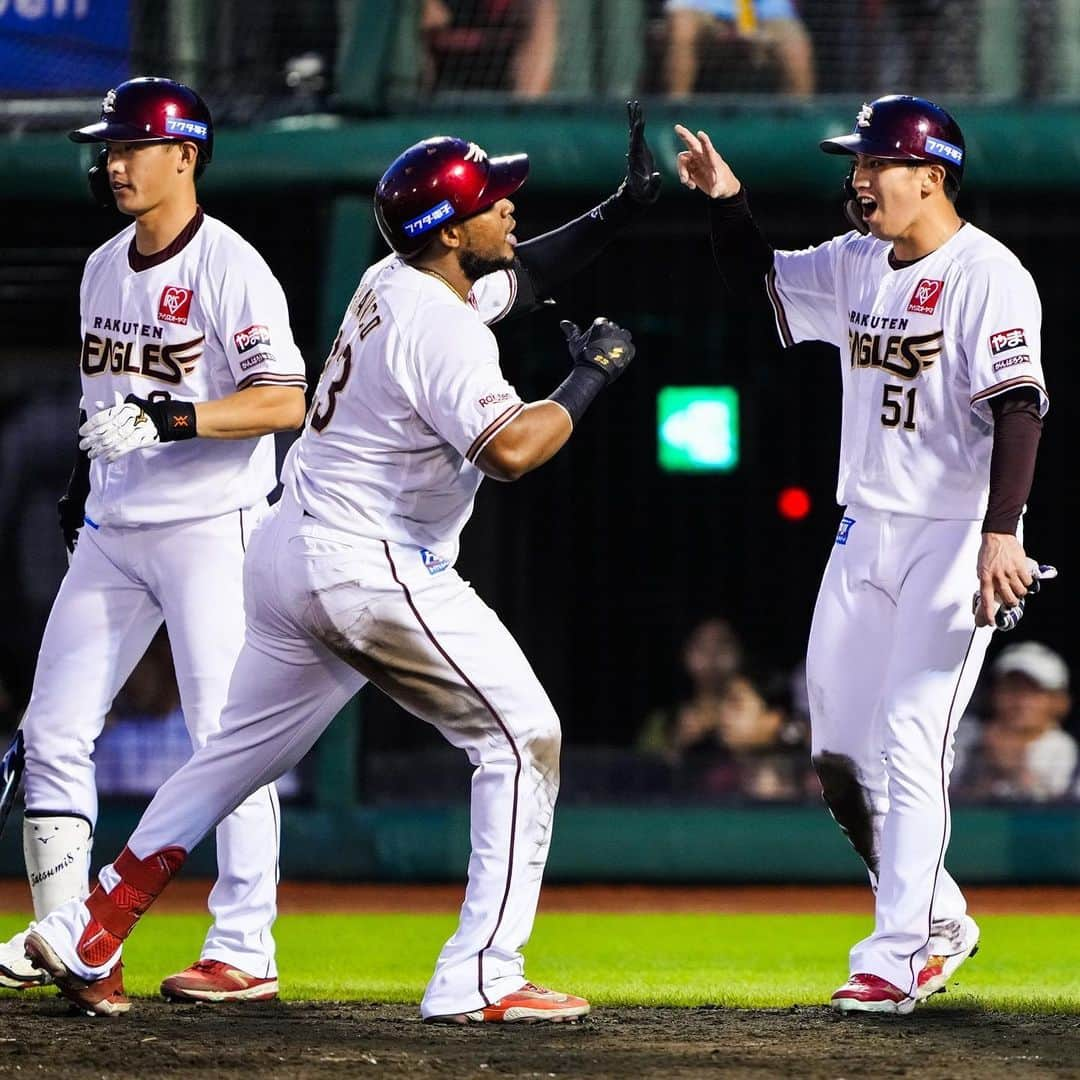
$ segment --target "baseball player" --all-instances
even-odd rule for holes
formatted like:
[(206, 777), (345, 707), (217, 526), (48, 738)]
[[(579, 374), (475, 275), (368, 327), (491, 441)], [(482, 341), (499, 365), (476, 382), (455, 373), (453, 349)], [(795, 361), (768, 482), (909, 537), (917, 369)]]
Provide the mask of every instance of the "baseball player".
[[(24, 849), (36, 920), (87, 892), (91, 843), (97, 809), (92, 752), (110, 704), (164, 619), (167, 627), (186, 721), (194, 746), (202, 746), (216, 728), (244, 631), (241, 558), (276, 480), (273, 431), (300, 427), (305, 411), (304, 361), (293, 341), (284, 294), (262, 258), (245, 240), (197, 206), (195, 180), (212, 158), (213, 128), (210, 113), (196, 92), (167, 78), (135, 78), (107, 93), (99, 122), (70, 133), (75, 142), (105, 142), (90, 186), (135, 221), (89, 256), (81, 285), (82, 399), (91, 417), (80, 427), (82, 455), (59, 511), (71, 558), (43, 636), (31, 697), (22, 725), (26, 755)], [(213, 919), (198, 963), (161, 984), (165, 995), (176, 1000), (254, 1000), (275, 997), (278, 985), (271, 928), (275, 915), (279, 812), (274, 786), (257, 785), (217, 827), (218, 879), (208, 900)], [(18, 989), (48, 980), (25, 961), (23, 933), (0, 948), (0, 984)], [(115, 1008), (125, 1007), (120, 978), (111, 986)]]
[[(534, 921), (559, 779), (560, 727), (551, 703), (509, 631), (454, 569), (459, 537), (484, 475), (511, 482), (544, 463), (564, 445), (593, 398), (620, 374), (635, 354), (629, 332), (601, 318), (584, 331), (564, 321), (573, 369), (548, 399), (524, 403), (500, 370), (497, 344), (487, 324), (513, 308), (537, 269), (557, 250), (587, 245), (612, 225), (611, 209), (582, 217), (515, 255), (513, 194), (527, 177), (525, 154), (491, 159), (476, 143), (436, 136), (407, 149), (386, 171), (375, 192), (376, 221), (394, 253), (366, 270), (345, 313), (308, 414), (307, 425), (284, 466), (284, 494), (253, 537), (244, 570), (248, 629), (222, 718), (222, 730), (161, 788), (128, 845), (86, 901), (71, 901), (39, 923), (26, 939), (27, 956), (52, 975), (63, 993), (88, 1013), (112, 1013), (122, 939), (179, 869), (193, 846), (238, 800), (300, 761), (344, 702), (370, 681), (465, 752), (473, 765), (470, 862), (459, 926), (440, 954), (420, 1008), (427, 1022), (571, 1021), (589, 1012), (587, 1000), (527, 982), (521, 952)], [(647, 165), (612, 198), (654, 198), (660, 177)], [(640, 124), (631, 105), (631, 170), (643, 162)]]
[(954, 200), (963, 176), (966, 150), (960, 128), (945, 110), (922, 98), (889, 95), (862, 107), (850, 135), (823, 141), (822, 150), (852, 157), (846, 189), (853, 230), (818, 247), (793, 252), (773, 251), (756, 228), (743, 187), (704, 133), (675, 127), (686, 147), (677, 160), (682, 182), (708, 195), (713, 245), (722, 273), (734, 290), (765, 283), (784, 346), (808, 339), (830, 342), (840, 350), (843, 401), (838, 500), (844, 510), (814, 611), (807, 660), (813, 758), (829, 809), (866, 864), (876, 896), (874, 931), (850, 951), (850, 978), (831, 998), (836, 1010), (907, 1013), (944, 983), (977, 946), (979, 931), (943, 861), (951, 829), (948, 790), (956, 725), (971, 696), (1000, 604), (1014, 611), (1038, 582), (1020, 539), (1021, 516), (1029, 493), (1047, 399), (1040, 357), (1041, 306), (1032, 278), (1008, 248), (957, 215)]

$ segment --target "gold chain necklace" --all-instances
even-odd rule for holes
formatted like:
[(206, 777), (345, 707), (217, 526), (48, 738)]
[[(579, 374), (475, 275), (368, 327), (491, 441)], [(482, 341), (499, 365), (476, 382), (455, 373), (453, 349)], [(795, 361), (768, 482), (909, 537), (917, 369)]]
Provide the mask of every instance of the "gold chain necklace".
[(458, 296), (463, 302), (467, 302), (468, 297), (460, 292), (447, 278), (437, 271), (431, 268), (416, 266), (414, 267), (421, 272), (432, 276), (440, 280)]

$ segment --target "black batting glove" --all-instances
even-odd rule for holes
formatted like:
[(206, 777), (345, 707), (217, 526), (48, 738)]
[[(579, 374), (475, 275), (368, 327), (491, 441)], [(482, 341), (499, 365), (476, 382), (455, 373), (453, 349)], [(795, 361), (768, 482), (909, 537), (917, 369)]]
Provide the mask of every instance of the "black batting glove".
[(600, 372), (604, 377), (606, 384), (610, 384), (623, 372), (635, 355), (635, 349), (630, 332), (603, 317), (597, 317), (585, 332), (570, 320), (561, 320), (560, 326), (566, 336), (569, 351), (576, 365), (583, 365)]
[(620, 188), (633, 202), (642, 205), (650, 205), (658, 199), (661, 185), (661, 174), (656, 169), (653, 155), (644, 135), (645, 122), (642, 108), (639, 102), (635, 100), (627, 102), (629, 133), (626, 176)]
[[(68, 553), (74, 552), (80, 530), (85, 521), (85, 503), (90, 491), (90, 460), (86, 453), (77, 449), (75, 463), (64, 495), (58, 500), (57, 507), (60, 527)], [(79, 413), (80, 426), (87, 419), (85, 411)]]
[(84, 523), (85, 517), (85, 500), (72, 497), (70, 494), (66, 494), (58, 500), (57, 506), (60, 526), (63, 536), (65, 545), (69, 553), (74, 553), (80, 531)]

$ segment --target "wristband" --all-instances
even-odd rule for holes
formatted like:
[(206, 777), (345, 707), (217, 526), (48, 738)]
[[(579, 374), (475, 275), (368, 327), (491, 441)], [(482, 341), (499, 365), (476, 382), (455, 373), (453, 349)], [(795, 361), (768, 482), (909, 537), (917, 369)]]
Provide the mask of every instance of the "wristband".
[(575, 428), (582, 415), (608, 381), (604, 373), (588, 364), (577, 364), (563, 382), (547, 398), (556, 402), (566, 409)]
[(147, 414), (157, 431), (159, 440), (162, 443), (193, 438), (197, 436), (195, 408), (194, 403), (174, 400), (156, 401), (144, 400), (131, 393), (124, 401), (136, 404)]

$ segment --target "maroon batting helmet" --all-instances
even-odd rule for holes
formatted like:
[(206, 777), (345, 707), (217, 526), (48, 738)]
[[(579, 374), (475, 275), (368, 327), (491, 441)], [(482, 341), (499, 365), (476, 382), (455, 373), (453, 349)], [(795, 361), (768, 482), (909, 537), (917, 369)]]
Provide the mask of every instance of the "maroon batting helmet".
[(862, 106), (851, 134), (821, 141), (821, 149), (830, 154), (866, 155), (887, 160), (936, 163), (944, 166), (958, 185), (962, 179), (965, 159), (965, 144), (961, 129), (949, 113), (931, 101), (919, 97), (904, 95), (889, 95)]
[(385, 171), (375, 190), (374, 205), (376, 219), (383, 237), (394, 251), (406, 257), (418, 254), (427, 244), (438, 227), (484, 211), (519, 188), (528, 174), (529, 162), (526, 154), (490, 158), (477, 144), (446, 136), (437, 136), (423, 140), (404, 151)]
[(185, 85), (167, 78), (139, 77), (127, 81), (108, 91), (102, 102), (101, 117), (98, 122), (70, 132), (69, 138), (77, 142), (132, 142), (191, 141), (199, 148), (199, 161), (202, 166), (211, 161), (213, 148), (213, 125), (209, 109), (197, 93)]

